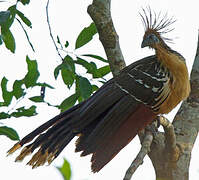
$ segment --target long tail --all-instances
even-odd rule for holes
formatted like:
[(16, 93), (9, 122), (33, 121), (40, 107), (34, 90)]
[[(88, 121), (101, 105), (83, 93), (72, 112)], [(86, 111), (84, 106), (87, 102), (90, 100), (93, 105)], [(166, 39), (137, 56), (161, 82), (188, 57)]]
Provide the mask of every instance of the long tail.
[[(138, 131), (142, 129), (154, 119), (155, 115), (150, 109), (136, 101), (128, 94), (127, 94), (118, 87), (114, 85), (114, 81), (110, 81), (102, 87), (102, 88), (86, 101), (62, 113), (39, 127), (25, 137), (12, 148), (8, 151), (8, 154), (12, 153), (25, 144), (30, 143), (22, 149), (21, 153), (16, 159), (16, 161), (22, 161), (27, 155), (32, 153), (36, 148), (40, 148), (32, 157), (32, 159), (27, 163), (34, 168), (47, 162), (50, 164), (61, 152), (68, 143), (72, 140), (74, 136), (79, 135), (76, 145), (76, 151), (82, 151), (82, 156), (84, 156), (92, 153), (92, 172), (98, 172), (125, 146), (134, 138)], [(36, 138), (32, 143), (30, 142), (35, 138)]]
[[(60, 138), (60, 134), (62, 134), (64, 125), (68, 123), (73, 116), (75, 116), (76, 113), (85, 101), (60, 114), (45, 123), (37, 128), (17, 143), (8, 151), (8, 155), (11, 154), (24, 145), (30, 142), (36, 137), (38, 137), (32, 143), (28, 145), (23, 148), (20, 154), (16, 159), (16, 161), (21, 161), (28, 155), (32, 153), (36, 148), (40, 147), (39, 151), (36, 153), (28, 163), (30, 165), (34, 168), (38, 166), (43, 165), (47, 160), (49, 164), (59, 155), (59, 154), (63, 149), (65, 147), (64, 144), (68, 145), (67, 144), (66, 142), (70, 142), (70, 140), (77, 134), (69, 132), (66, 128), (64, 131), (66, 130), (67, 139), (64, 135)], [(67, 140), (65, 143), (64, 141), (63, 141), (63, 137)], [(48, 159), (44, 159), (45, 156)], [(39, 157), (44, 157), (40, 159)]]

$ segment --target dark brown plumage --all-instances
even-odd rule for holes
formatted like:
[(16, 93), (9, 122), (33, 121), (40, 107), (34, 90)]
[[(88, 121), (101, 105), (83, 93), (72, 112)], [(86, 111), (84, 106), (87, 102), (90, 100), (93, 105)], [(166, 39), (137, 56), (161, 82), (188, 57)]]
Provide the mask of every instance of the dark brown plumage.
[(11, 148), (8, 153), (12, 153), (17, 149), (30, 142), (21, 152), (21, 154), (15, 159), (18, 161), (23, 160), (25, 156), (32, 153), (37, 147), (39, 149), (28, 163), (32, 168), (42, 165), (46, 162), (51, 163), (61, 152), (66, 145), (72, 140), (74, 136), (79, 136), (76, 145), (76, 152), (82, 151), (82, 157), (92, 153), (92, 172), (98, 172), (113, 158), (118, 154), (120, 150), (128, 144), (136, 135), (140, 131), (153, 121), (157, 115), (168, 113), (181, 101), (185, 99), (189, 95), (190, 87), (188, 73), (184, 59), (180, 54), (172, 50), (166, 43), (161, 34), (171, 31), (167, 28), (173, 23), (172, 19), (167, 19), (165, 15), (161, 20), (160, 15), (156, 16), (150, 9), (147, 12), (145, 9), (141, 15), (145, 28), (145, 33), (143, 38), (142, 47), (149, 47), (155, 49), (155, 55), (144, 58), (124, 68), (119, 75), (113, 78), (106, 83), (94, 94), (87, 100), (58, 115), (49, 121), (42, 125), (25, 137)]

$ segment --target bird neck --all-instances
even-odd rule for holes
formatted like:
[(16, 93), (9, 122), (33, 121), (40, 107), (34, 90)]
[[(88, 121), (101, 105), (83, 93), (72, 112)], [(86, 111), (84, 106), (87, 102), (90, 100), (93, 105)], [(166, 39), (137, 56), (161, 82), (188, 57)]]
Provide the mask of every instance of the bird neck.
[(170, 48), (166, 48), (160, 45), (155, 47), (156, 55), (158, 60), (167, 72), (169, 73), (170, 77), (169, 86), (172, 92), (167, 99), (169, 100), (163, 104), (168, 104), (168, 106), (162, 107), (160, 109), (161, 113), (167, 113), (172, 109), (167, 107), (173, 107), (173, 108), (182, 100), (186, 99), (188, 96), (190, 91), (190, 87), (188, 71), (186, 65), (185, 60), (182, 55), (181, 55), (175, 51)]
[(170, 47), (165, 44), (163, 45), (156, 45), (155, 49), (156, 55), (161, 64), (162, 65), (167, 69), (174, 75), (182, 68), (185, 69), (187, 69), (185, 62), (185, 60), (182, 55), (181, 55), (175, 51), (170, 48)]

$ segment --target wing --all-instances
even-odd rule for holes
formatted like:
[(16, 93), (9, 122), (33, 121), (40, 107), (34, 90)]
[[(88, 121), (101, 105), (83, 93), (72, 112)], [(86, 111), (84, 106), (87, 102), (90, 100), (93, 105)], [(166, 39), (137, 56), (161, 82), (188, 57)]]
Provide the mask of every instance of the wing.
[(131, 68), (130, 66), (125, 69), (122, 72), (115, 80), (117, 82), (115, 83), (120, 89), (128, 94), (139, 102), (144, 104), (155, 112), (159, 113), (158, 112), (162, 104), (168, 97), (171, 92), (170, 84), (172, 83), (172, 77), (165, 68), (161, 65), (156, 56), (151, 56), (146, 58), (149, 61), (142, 61)]

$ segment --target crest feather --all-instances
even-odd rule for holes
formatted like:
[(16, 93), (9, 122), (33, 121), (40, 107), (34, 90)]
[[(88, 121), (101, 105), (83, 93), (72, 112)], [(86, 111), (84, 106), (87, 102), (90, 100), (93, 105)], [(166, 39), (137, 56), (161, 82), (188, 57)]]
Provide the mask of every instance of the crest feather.
[(142, 13), (139, 13), (141, 17), (144, 26), (145, 32), (146, 33), (148, 31), (152, 31), (150, 30), (157, 32), (164, 40), (168, 41), (172, 41), (173, 40), (165, 37), (162, 37), (162, 34), (165, 34), (174, 30), (175, 29), (170, 26), (173, 25), (176, 21), (177, 20), (173, 18), (175, 17), (171, 17), (169, 18), (167, 13), (164, 14), (160, 12), (157, 14), (153, 11), (152, 11), (150, 7), (145, 8), (147, 9), (142, 8)]

